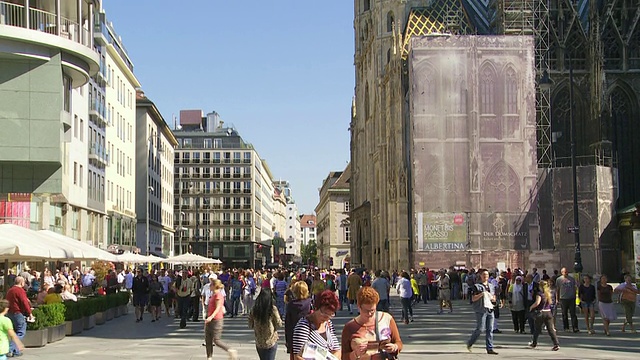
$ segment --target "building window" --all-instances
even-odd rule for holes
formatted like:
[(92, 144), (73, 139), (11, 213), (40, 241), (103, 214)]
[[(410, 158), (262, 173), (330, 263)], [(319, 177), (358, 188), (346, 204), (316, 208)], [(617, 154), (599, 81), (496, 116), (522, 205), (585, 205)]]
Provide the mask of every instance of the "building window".
[(244, 162), (246, 163), (250, 163), (251, 161), (251, 152), (244, 152)]
[(83, 185), (83, 165), (79, 165), (79, 186), (82, 187)]
[(212, 148), (213, 145), (212, 141), (213, 140), (209, 138), (205, 138), (204, 141), (204, 148)]
[(221, 148), (222, 146), (222, 140), (220, 139), (213, 139), (213, 148)]
[(189, 138), (185, 138), (183, 141), (183, 147), (186, 148), (192, 148), (192, 139)]
[(515, 70), (513, 68), (509, 67), (506, 72), (506, 78), (507, 114), (518, 114), (517, 99), (518, 92), (517, 87), (517, 78)]
[(369, 11), (370, 9), (370, 0), (364, 0), (364, 11)]
[(344, 229), (344, 241), (346, 242), (350, 242), (350, 228), (351, 227), (347, 226)]
[(64, 111), (70, 113), (71, 105), (71, 100), (72, 92), (71, 83), (72, 85), (71, 78), (68, 76), (64, 75), (63, 78), (63, 107)]
[(74, 162), (73, 179), (74, 186), (75, 185), (77, 185), (78, 178), (77, 173), (78, 169), (78, 165), (77, 162)]
[(496, 74), (490, 66), (486, 65), (481, 71), (481, 114), (495, 114), (494, 109), (494, 105), (495, 83)]
[(387, 32), (392, 32), (394, 24), (394, 19), (393, 12), (388, 12), (387, 17)]
[(350, 202), (348, 201), (347, 200), (344, 204), (344, 211), (346, 212), (350, 212)]

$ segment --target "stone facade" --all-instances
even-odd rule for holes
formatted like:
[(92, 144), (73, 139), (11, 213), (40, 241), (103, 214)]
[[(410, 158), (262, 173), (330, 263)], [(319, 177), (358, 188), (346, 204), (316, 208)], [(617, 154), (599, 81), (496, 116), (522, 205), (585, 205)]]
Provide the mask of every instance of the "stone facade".
[(529, 249), (530, 237), (537, 238), (538, 226), (534, 198), (536, 191), (535, 92), (533, 58), (533, 38), (513, 36), (448, 36), (444, 37), (413, 37), (408, 60), (410, 116), (411, 197), (415, 230), (414, 245), (417, 252), (427, 251), (429, 255), (417, 253), (416, 258), (425, 258), (428, 266), (434, 266), (428, 257), (438, 258), (444, 253), (448, 263), (438, 264), (443, 267), (464, 263), (469, 266), (496, 267), (498, 262), (524, 267), (522, 253)]

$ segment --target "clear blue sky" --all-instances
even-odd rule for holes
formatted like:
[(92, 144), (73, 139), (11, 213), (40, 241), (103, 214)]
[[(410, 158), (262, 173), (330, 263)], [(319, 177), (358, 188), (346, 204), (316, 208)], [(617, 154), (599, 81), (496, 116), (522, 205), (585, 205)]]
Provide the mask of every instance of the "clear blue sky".
[(318, 189), (329, 172), (343, 170), (349, 159), (349, 134), (350, 110), (354, 87), (353, 47), (353, 0), (308, 1), (304, 0), (239, 1), (235, 0), (192, 0), (179, 2), (163, 0), (107, 0), (104, 4), (108, 20), (112, 22), (134, 64), (134, 71), (146, 94), (157, 106), (168, 123), (182, 109), (202, 109), (205, 113), (216, 110), (227, 124), (233, 124), (246, 141), (253, 144), (262, 158), (266, 159), (275, 178), (288, 180), (301, 213), (312, 213), (318, 201)]

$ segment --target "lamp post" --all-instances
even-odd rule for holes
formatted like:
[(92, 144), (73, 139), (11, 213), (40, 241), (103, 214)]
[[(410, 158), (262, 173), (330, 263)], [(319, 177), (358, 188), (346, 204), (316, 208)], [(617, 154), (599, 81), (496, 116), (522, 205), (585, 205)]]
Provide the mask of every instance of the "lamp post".
[(577, 194), (577, 175), (576, 152), (576, 137), (573, 94), (573, 87), (574, 83), (573, 78), (573, 71), (571, 55), (565, 47), (565, 53), (568, 57), (569, 75), (569, 100), (570, 130), (571, 144), (570, 148), (571, 152), (572, 179), (573, 211), (573, 224), (572, 231), (574, 235), (575, 246), (574, 259), (574, 271), (577, 273), (581, 273), (583, 269), (580, 246), (579, 227), (578, 199)]
[(178, 255), (182, 255), (183, 253), (182, 241), (184, 234), (183, 219), (186, 215), (185, 212), (181, 211), (180, 214), (180, 225), (179, 229), (180, 233), (179, 244), (179, 250)]

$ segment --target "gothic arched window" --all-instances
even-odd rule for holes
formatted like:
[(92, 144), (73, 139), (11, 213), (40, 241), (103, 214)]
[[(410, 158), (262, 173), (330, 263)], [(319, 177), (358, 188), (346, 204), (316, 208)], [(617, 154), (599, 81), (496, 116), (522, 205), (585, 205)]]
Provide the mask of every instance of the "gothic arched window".
[(518, 106), (517, 102), (518, 94), (517, 75), (515, 71), (512, 67), (508, 67), (505, 74), (506, 108), (506, 114), (517, 114), (518, 110)]
[(494, 106), (495, 104), (495, 88), (496, 74), (493, 68), (486, 64), (482, 68), (480, 74), (480, 84), (481, 93), (480, 91), (481, 103), (481, 114), (495, 114)]
[(387, 32), (392, 32), (394, 23), (394, 19), (393, 12), (388, 12), (387, 15)]

